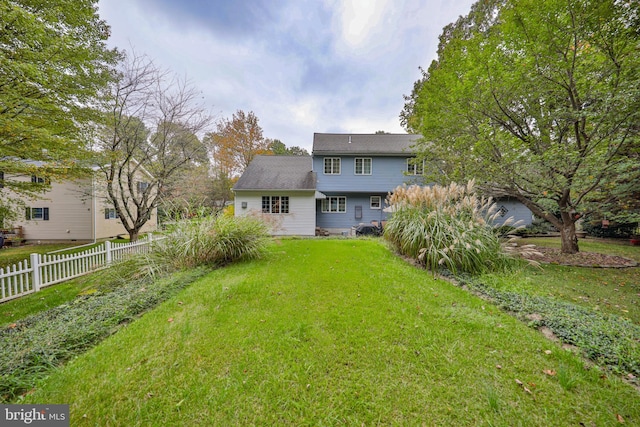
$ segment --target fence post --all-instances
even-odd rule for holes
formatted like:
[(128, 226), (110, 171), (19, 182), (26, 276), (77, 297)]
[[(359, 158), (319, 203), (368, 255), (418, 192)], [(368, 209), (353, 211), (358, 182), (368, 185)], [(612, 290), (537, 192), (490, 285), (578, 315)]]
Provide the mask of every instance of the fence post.
[(34, 292), (39, 292), (41, 284), (40, 265), (39, 260), (40, 256), (36, 253), (31, 253), (30, 257), (32, 272), (32, 280), (33, 284)]
[(112, 260), (111, 246), (111, 242), (107, 240), (107, 241), (104, 242), (105, 247), (106, 259), (106, 263), (107, 265), (111, 264)]

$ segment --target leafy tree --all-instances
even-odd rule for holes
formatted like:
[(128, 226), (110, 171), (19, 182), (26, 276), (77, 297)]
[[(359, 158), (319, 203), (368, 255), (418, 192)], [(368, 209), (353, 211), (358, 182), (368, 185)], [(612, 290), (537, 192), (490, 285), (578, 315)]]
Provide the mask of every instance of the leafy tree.
[(431, 180), (461, 182), (475, 177), (491, 195), (514, 197), (561, 231), (563, 253), (578, 252), (574, 223), (590, 209), (598, 209), (594, 203), (608, 185), (614, 185), (637, 174), (637, 158), (630, 155), (638, 152), (640, 109), (640, 68), (638, 20), (640, 6), (638, 2), (587, 0), (484, 0), (476, 3), (469, 14), (445, 28), (440, 38), (438, 57), (415, 85), (412, 95), (408, 97), (401, 119), (407, 130), (421, 133), (424, 137), (418, 148), (422, 157), (438, 166)]
[[(119, 56), (117, 51), (105, 47), (110, 28), (98, 17), (96, 0), (62, 0), (54, 2), (43, 0), (0, 0), (0, 169), (5, 175), (37, 175), (43, 178), (45, 183), (82, 172), (81, 161), (86, 156), (88, 124), (94, 120), (97, 94), (105, 87), (111, 76), (111, 71)], [(16, 197), (7, 197), (8, 192), (34, 198), (49, 187), (38, 183), (17, 183), (8, 179), (0, 187), (0, 210), (7, 218), (16, 212)]]
[(167, 197), (175, 184), (174, 177), (187, 166), (193, 166), (206, 159), (206, 148), (196, 136), (207, 128), (211, 120), (209, 115), (198, 102), (199, 92), (185, 81), (174, 78), (158, 68), (147, 57), (134, 55), (128, 57), (121, 63), (117, 81), (112, 85), (98, 145), (100, 170), (107, 183), (107, 202), (113, 205), (132, 241), (136, 240), (139, 232), (163, 198)]
[(269, 150), (275, 155), (283, 155), (304, 156), (308, 156), (309, 154), (307, 150), (298, 146), (286, 147), (286, 145), (276, 138), (275, 140), (269, 140)]
[(241, 109), (232, 115), (232, 120), (224, 119), (218, 120), (216, 132), (207, 134), (206, 140), (213, 154), (214, 163), (218, 169), (228, 176), (239, 176), (257, 154), (269, 154), (269, 140), (264, 138), (262, 129), (258, 123), (258, 119), (253, 112), (246, 113)]

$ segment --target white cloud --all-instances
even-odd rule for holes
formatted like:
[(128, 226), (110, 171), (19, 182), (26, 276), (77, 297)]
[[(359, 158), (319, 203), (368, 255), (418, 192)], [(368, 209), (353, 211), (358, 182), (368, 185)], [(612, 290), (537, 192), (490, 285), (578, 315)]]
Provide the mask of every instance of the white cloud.
[(128, 50), (130, 45), (154, 58), (157, 64), (187, 78), (202, 91), (205, 103), (217, 115), (228, 118), (237, 110), (253, 111), (257, 115), (266, 137), (282, 140), (287, 145), (298, 145), (310, 150), (314, 132), (402, 132), (398, 117), (403, 105), (402, 95), (410, 92), (414, 81), (419, 78), (418, 66), (428, 67), (431, 60), (435, 58), (438, 39), (444, 25), (467, 13), (473, 0), (312, 0), (229, 2), (222, 0), (203, 2), (192, 0), (99, 0), (100, 14), (112, 27), (111, 44)]

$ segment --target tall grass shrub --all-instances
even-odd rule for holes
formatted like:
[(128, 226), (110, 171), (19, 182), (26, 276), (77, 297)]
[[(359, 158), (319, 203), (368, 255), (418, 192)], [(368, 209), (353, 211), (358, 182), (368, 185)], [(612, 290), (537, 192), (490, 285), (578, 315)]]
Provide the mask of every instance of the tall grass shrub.
[(431, 187), (411, 186), (403, 186), (396, 188), (386, 201), (394, 212), (385, 227), (384, 235), (402, 254), (418, 260), (427, 268), (433, 271), (445, 268), (455, 273), (462, 272), (474, 274), (489, 271), (507, 270), (521, 264), (522, 260), (511, 253), (494, 231), (492, 224), (495, 206), (492, 200), (476, 195), (473, 181), (464, 186), (453, 183), (445, 187), (436, 185)]
[(227, 215), (217, 215), (213, 216), (204, 216), (189, 220), (180, 221), (173, 225), (168, 234), (168, 238), (158, 242), (152, 251), (145, 257), (144, 264), (152, 271), (172, 271), (200, 266), (220, 266), (237, 260), (258, 258), (263, 252), (270, 238), (268, 226), (258, 218), (252, 217), (231, 217)]

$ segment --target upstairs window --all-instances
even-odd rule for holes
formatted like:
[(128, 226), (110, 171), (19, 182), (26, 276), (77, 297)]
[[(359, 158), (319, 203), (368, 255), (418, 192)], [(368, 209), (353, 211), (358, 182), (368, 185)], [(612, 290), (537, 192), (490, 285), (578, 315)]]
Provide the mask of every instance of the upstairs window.
[(425, 161), (414, 158), (408, 158), (407, 161), (407, 174), (410, 175), (423, 175), (424, 173), (424, 162)]
[(372, 173), (372, 159), (370, 158), (355, 158), (355, 175), (371, 175)]
[(26, 215), (25, 215), (27, 220), (42, 220), (49, 221), (49, 207), (27, 207), (26, 210)]
[(285, 213), (283, 214), (289, 213), (289, 196), (262, 196), (262, 213), (272, 214)]
[(339, 158), (326, 157), (328, 158), (324, 158), (324, 174), (335, 175), (340, 175), (341, 159)]
[(149, 183), (147, 182), (139, 181), (136, 183), (137, 187), (137, 192), (140, 194), (144, 193), (148, 188), (149, 187)]

